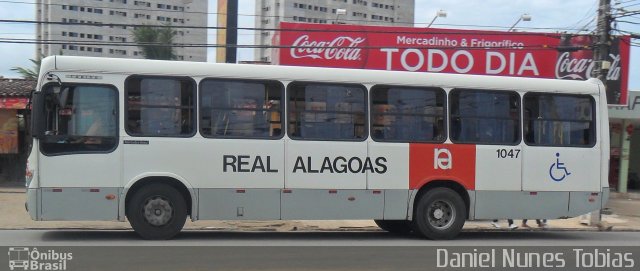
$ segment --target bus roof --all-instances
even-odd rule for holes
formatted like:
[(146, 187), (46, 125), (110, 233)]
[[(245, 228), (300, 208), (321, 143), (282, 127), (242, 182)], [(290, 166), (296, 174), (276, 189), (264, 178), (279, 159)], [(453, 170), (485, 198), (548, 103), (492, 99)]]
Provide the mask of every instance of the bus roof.
[(598, 94), (601, 83), (597, 78), (584, 81), (515, 77), (418, 72), (330, 68), (266, 65), (214, 63), (158, 60), (92, 57), (66, 56), (51, 56), (43, 59), (40, 74), (51, 71), (68, 72), (76, 72), (84, 74), (109, 74), (138, 75), (185, 76), (199, 78), (208, 77), (246, 79), (264, 79), (288, 81), (338, 82), (345, 83), (402, 85), (409, 86), (436, 86), (446, 88), (472, 88), (570, 93)]

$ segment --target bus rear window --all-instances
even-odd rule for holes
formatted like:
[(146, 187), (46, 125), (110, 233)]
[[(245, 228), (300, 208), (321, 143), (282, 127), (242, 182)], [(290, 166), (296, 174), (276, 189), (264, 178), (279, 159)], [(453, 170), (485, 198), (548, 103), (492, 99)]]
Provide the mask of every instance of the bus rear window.
[(547, 93), (527, 93), (524, 97), (524, 116), (525, 120), (524, 127), (525, 142), (529, 145), (552, 146), (566, 146), (589, 147), (594, 145), (596, 141), (594, 110), (595, 104), (594, 100), (591, 96), (585, 95), (551, 94)]

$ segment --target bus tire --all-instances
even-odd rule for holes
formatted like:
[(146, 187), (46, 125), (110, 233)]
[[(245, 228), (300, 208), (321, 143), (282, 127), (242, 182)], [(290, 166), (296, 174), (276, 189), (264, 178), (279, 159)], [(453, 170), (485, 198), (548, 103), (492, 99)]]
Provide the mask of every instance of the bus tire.
[(458, 235), (464, 224), (466, 217), (466, 209), (464, 201), (459, 194), (450, 188), (443, 187), (439, 187), (430, 190), (425, 193), (419, 198), (415, 208), (413, 223), (413, 227), (416, 232), (424, 237), (435, 240), (452, 239)]
[(410, 221), (404, 220), (374, 220), (374, 221), (379, 228), (390, 233), (404, 235), (411, 233), (412, 229)]
[(170, 185), (164, 184), (151, 184), (136, 191), (126, 206), (126, 215), (132, 227), (137, 234), (144, 239), (151, 240), (164, 240), (172, 238), (181, 231), (185, 223), (187, 216), (187, 208), (185, 199), (180, 192)]

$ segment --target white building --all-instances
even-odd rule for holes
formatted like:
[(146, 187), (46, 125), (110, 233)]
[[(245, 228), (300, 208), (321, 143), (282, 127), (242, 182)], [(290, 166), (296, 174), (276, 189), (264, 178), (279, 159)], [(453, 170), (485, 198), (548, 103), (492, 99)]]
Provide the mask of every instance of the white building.
[[(61, 44), (46, 43), (37, 45), (36, 54), (45, 56), (57, 54), (84, 56), (113, 57), (124, 58), (143, 58), (140, 47), (134, 46), (125, 46), (121, 44), (134, 44), (133, 32), (134, 27), (125, 25), (158, 25), (170, 23), (177, 32), (173, 43), (202, 44), (207, 44), (207, 28), (179, 28), (179, 26), (207, 26), (207, 0), (147, 0), (143, 1), (123, 0), (36, 0), (36, 20), (50, 23), (38, 24), (36, 31), (38, 41), (53, 41)], [(193, 61), (207, 61), (206, 47), (176, 47), (174, 52), (178, 60)], [(127, 24), (107, 26), (100, 24)], [(78, 24), (58, 24), (60, 23), (80, 23)]]
[[(278, 28), (280, 21), (330, 24), (356, 24), (398, 26), (414, 26), (415, 0), (256, 0), (255, 28), (273, 29)], [(255, 45), (271, 45), (274, 31), (264, 30), (256, 32), (255, 39)], [(255, 60), (271, 62), (271, 50), (267, 48), (256, 48), (255, 53)], [(338, 10), (344, 10), (345, 14), (341, 14)]]

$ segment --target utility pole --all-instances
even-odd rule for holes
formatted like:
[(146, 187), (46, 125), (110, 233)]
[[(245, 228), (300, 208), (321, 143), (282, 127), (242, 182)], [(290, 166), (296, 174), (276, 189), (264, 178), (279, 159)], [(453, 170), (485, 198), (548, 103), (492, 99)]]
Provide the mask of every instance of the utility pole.
[(221, 28), (217, 30), (217, 45), (224, 45), (223, 49), (218, 47), (216, 55), (217, 62), (236, 63), (237, 47), (237, 37), (238, 15), (238, 0), (218, 0), (218, 15), (217, 26)]
[[(593, 55), (594, 67), (591, 76), (597, 78), (603, 82), (605, 89), (605, 93), (607, 93), (606, 89), (607, 87), (607, 76), (610, 65), (609, 60), (608, 62), (610, 42), (611, 21), (612, 21), (610, 0), (599, 0), (596, 41)], [(591, 212), (589, 224), (593, 226), (597, 226), (600, 230), (606, 230), (607, 226), (602, 223), (601, 218), (601, 209)]]
[(607, 74), (610, 67), (610, 62), (608, 61), (609, 53), (609, 48), (611, 44), (610, 40), (611, 24), (612, 18), (610, 0), (599, 0), (596, 42), (594, 50), (593, 59), (595, 64), (591, 75), (601, 80), (606, 87)]
[(226, 31), (227, 32), (226, 39), (226, 63), (236, 63), (237, 57), (237, 41), (238, 29), (237, 31), (238, 23), (238, 0), (228, 0), (227, 12), (227, 16)]

